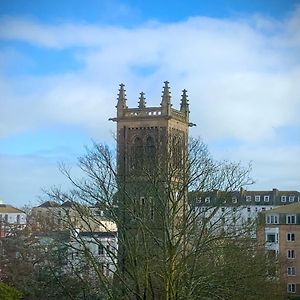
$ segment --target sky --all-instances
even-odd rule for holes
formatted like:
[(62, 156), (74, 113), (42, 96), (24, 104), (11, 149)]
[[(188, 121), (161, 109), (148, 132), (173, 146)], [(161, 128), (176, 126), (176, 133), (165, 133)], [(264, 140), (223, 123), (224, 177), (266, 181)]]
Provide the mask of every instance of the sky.
[(140, 91), (144, 91), (148, 106), (158, 106), (161, 99), (162, 87), (165, 80), (170, 82), (173, 106), (178, 108), (182, 89), (187, 89), (190, 102), (190, 120), (198, 125), (190, 130), (190, 136), (202, 138), (215, 158), (252, 164), (252, 175), (256, 184), (246, 188), (250, 190), (300, 190), (300, 1), (286, 0), (171, 1), (107, 0), (59, 0), (0, 0), (0, 197), (3, 202), (19, 207), (36, 204), (45, 198), (43, 191), (55, 186), (68, 187), (67, 181), (59, 171), (58, 162), (64, 162), (70, 166), (76, 175), (76, 161), (94, 141), (114, 145), (115, 124), (107, 120), (116, 115), (115, 107), (119, 84), (124, 82), (129, 106), (136, 107)]

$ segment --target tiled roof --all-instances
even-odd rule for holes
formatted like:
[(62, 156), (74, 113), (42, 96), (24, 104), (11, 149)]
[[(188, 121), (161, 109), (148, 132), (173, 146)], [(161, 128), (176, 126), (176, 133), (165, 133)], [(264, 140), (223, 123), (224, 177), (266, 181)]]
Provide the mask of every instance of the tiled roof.
[(10, 205), (4, 204), (0, 204), (0, 213), (25, 213), (25, 212), (21, 210)]
[[(189, 193), (188, 195), (190, 203), (195, 203), (195, 205), (205, 206), (218, 205), (232, 205), (233, 202), (236, 205), (256, 205), (265, 206), (284, 205), (286, 204), (300, 201), (300, 192), (296, 191), (280, 191), (276, 189), (271, 190), (267, 191), (249, 191), (242, 189), (239, 191), (230, 191), (224, 192), (216, 190), (212, 191), (201, 192), (194, 191)], [(211, 198), (207, 201), (206, 200), (207, 198)]]
[(272, 209), (267, 211), (267, 213), (300, 213), (300, 203), (298, 202), (295, 203), (283, 205), (277, 208)]
[(44, 208), (51, 207), (58, 207), (60, 206), (57, 202), (53, 201), (47, 201), (38, 206), (39, 207), (46, 207)]

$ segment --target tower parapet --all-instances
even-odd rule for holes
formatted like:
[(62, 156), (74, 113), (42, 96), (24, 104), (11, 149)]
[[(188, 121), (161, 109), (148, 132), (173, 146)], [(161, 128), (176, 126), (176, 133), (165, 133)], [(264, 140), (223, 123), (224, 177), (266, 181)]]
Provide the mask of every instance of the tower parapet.
[(182, 94), (180, 110), (174, 109), (171, 102), (171, 94), (168, 80), (167, 82), (165, 80), (162, 95), (162, 100), (159, 107), (146, 107), (145, 93), (141, 91), (137, 108), (128, 108), (127, 104), (125, 85), (120, 83), (117, 106), (117, 118), (112, 118), (109, 120), (116, 121), (122, 120), (129, 118), (133, 121), (135, 119), (148, 119), (148, 118), (152, 119), (156, 118), (172, 119), (180, 121), (180, 122), (189, 123), (189, 106), (187, 96), (187, 90), (184, 89)]

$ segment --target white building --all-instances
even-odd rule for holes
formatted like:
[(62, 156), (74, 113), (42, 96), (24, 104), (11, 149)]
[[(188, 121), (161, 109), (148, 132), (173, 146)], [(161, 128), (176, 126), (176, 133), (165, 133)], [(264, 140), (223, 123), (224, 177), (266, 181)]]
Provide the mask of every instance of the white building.
[(6, 204), (0, 203), (0, 237), (4, 237), (12, 234), (17, 230), (24, 229), (26, 225), (27, 220), (26, 213), (23, 211), (10, 205)]

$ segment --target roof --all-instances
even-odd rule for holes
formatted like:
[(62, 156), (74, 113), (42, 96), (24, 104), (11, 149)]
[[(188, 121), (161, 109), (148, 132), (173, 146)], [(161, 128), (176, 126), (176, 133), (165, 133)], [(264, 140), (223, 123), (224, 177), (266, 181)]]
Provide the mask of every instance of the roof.
[(69, 207), (69, 208), (75, 205), (69, 200), (65, 201), (61, 206), (62, 207)]
[(265, 212), (266, 213), (300, 213), (300, 203), (298, 202), (291, 204), (283, 205), (277, 208), (272, 209)]
[(240, 189), (240, 191), (222, 191), (218, 190), (208, 191), (195, 191), (189, 192), (188, 196), (190, 203), (193, 203), (197, 206), (211, 206), (212, 204), (217, 205), (227, 206), (236, 205), (249, 205), (270, 206), (285, 205), (289, 203), (294, 203), (298, 201), (300, 202), (300, 192), (291, 190), (292, 191), (281, 191), (274, 188), (273, 190), (255, 191), (248, 191), (244, 189)]
[(40, 208), (45, 207), (45, 208), (52, 207), (58, 207), (60, 206), (57, 202), (53, 201), (47, 201), (45, 202), (38, 206), (38, 207), (42, 207)]
[(25, 212), (21, 210), (10, 205), (4, 204), (0, 204), (0, 213), (25, 213)]

